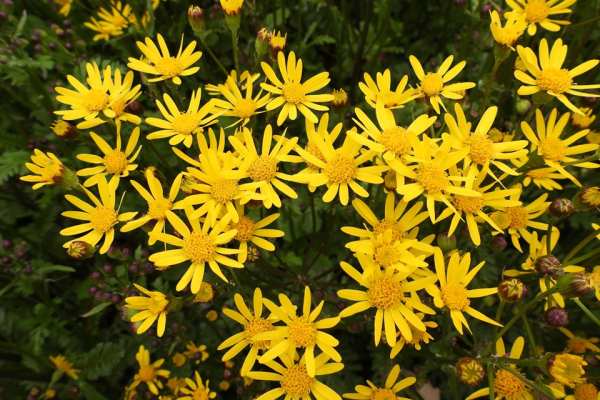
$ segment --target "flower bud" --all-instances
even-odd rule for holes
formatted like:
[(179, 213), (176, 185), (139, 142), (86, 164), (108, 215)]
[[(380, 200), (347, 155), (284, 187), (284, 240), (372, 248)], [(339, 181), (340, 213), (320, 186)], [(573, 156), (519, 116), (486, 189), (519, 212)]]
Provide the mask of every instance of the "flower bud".
[(558, 198), (551, 202), (549, 209), (550, 213), (554, 216), (559, 218), (563, 217), (567, 217), (571, 215), (575, 210), (574, 206), (571, 200), (564, 198)]
[(341, 89), (334, 89), (332, 92), (333, 98), (332, 105), (337, 108), (341, 108), (345, 107), (348, 103), (348, 96), (347, 92), (343, 89), (339, 88)]
[(74, 241), (70, 243), (67, 249), (67, 254), (71, 257), (77, 260), (81, 260), (89, 258), (93, 256), (95, 252), (95, 247), (88, 243), (84, 241)]
[(138, 116), (143, 114), (144, 110), (142, 103), (136, 100), (133, 100), (126, 106), (125, 111), (133, 114)]
[(73, 125), (66, 121), (62, 120), (57, 120), (53, 122), (51, 129), (56, 136), (62, 139), (71, 138), (77, 135), (78, 131)]
[(199, 33), (203, 32), (205, 27), (204, 18), (204, 13), (201, 7), (195, 5), (191, 5), (187, 11), (187, 16), (188, 22), (190, 26), (195, 33)]
[(389, 192), (395, 192), (397, 184), (396, 174), (393, 170), (389, 170), (385, 173), (384, 178), (384, 188)]
[(551, 326), (556, 327), (563, 327), (569, 324), (568, 314), (566, 310), (562, 308), (558, 307), (553, 307), (548, 309), (545, 313), (544, 317), (546, 322)]
[(576, 273), (574, 274), (570, 274), (572, 279), (569, 283), (568, 288), (562, 293), (567, 297), (583, 297), (595, 290), (587, 273)]
[(445, 254), (446, 253), (455, 249), (456, 249), (456, 247), (457, 241), (455, 236), (453, 235), (448, 236), (447, 233), (441, 233), (436, 236), (436, 242)]
[(525, 99), (519, 99), (516, 103), (515, 107), (518, 114), (523, 115), (527, 113), (531, 107), (531, 103), (529, 100)]
[(501, 282), (498, 287), (498, 293), (501, 299), (507, 302), (513, 302), (518, 301), (522, 299), (526, 296), (527, 292), (527, 288), (521, 280), (514, 278), (506, 279)]
[(273, 54), (276, 54), (284, 49), (287, 41), (287, 34), (283, 35), (278, 31), (273, 31), (269, 36), (269, 45)]
[(557, 258), (552, 255), (546, 255), (538, 258), (535, 262), (535, 268), (538, 273), (542, 275), (547, 275), (553, 277), (555, 277), (562, 274), (562, 267), (561, 263)]
[(582, 204), (586, 206), (591, 208), (595, 208), (600, 207), (600, 187), (596, 186), (591, 187), (587, 187), (582, 190), (577, 197)]
[(255, 40), (255, 50), (258, 58), (262, 58), (266, 55), (269, 44), (271, 34), (265, 26), (257, 32), (257, 36)]
[(485, 371), (483, 366), (479, 360), (469, 357), (464, 357), (459, 359), (455, 366), (457, 375), (460, 382), (464, 383), (471, 386), (475, 386), (479, 384), (483, 379), (485, 375)]
[(505, 250), (508, 245), (508, 243), (504, 235), (502, 234), (498, 234), (493, 237), (491, 242), (491, 246), (493, 250), (497, 252), (501, 252)]

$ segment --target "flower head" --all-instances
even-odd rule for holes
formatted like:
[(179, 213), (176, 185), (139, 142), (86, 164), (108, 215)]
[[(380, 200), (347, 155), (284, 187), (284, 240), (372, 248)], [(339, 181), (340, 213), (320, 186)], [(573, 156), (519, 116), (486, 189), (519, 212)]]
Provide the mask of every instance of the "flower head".
[(230, 226), (237, 231), (235, 238), (240, 244), (238, 256), (238, 261), (244, 263), (248, 257), (248, 248), (250, 244), (267, 251), (275, 251), (275, 245), (267, 239), (276, 239), (284, 236), (284, 232), (277, 229), (268, 228), (268, 226), (277, 220), (281, 214), (278, 213), (272, 214), (258, 220), (253, 219), (245, 213), (244, 206), (238, 204), (237, 209), (239, 220)]
[(364, 73), (364, 81), (359, 82), (358, 87), (364, 95), (367, 103), (374, 109), (378, 103), (384, 107), (390, 109), (398, 108), (418, 97), (418, 92), (411, 88), (407, 88), (408, 80), (408, 76), (404, 75), (399, 82), (395, 89), (391, 89), (391, 73), (388, 68), (382, 73), (377, 71), (375, 81), (368, 73)]
[(181, 85), (181, 77), (192, 75), (198, 71), (199, 67), (191, 67), (202, 57), (202, 52), (198, 51), (194, 52), (196, 45), (196, 41), (193, 41), (183, 49), (183, 36), (181, 40), (179, 49), (176, 55), (172, 56), (163, 37), (160, 33), (156, 35), (159, 46), (159, 48), (149, 37), (145, 38), (145, 42), (138, 41), (137, 45), (143, 55), (147, 60), (130, 57), (128, 60), (128, 67), (133, 70), (152, 75), (156, 75), (157, 77), (149, 79), (149, 82), (156, 82), (170, 79), (175, 85)]
[(79, 370), (74, 368), (73, 364), (63, 355), (57, 355), (55, 356), (50, 356), (49, 358), (52, 363), (57, 370), (65, 374), (76, 381), (79, 377)]
[(204, 383), (198, 371), (194, 371), (194, 379), (189, 378), (185, 378), (185, 387), (181, 388), (180, 391), (181, 396), (178, 397), (178, 400), (207, 400), (216, 398), (216, 393), (211, 391), (209, 388), (209, 382), (208, 378)]
[(219, 0), (222, 8), (224, 12), (228, 15), (235, 15), (239, 14), (243, 5), (244, 1), (245, 0)]
[(499, 13), (495, 10), (490, 13), (491, 17), (490, 28), (493, 37), (498, 44), (509, 47), (514, 50), (513, 47), (524, 32), (527, 26), (527, 24), (523, 16), (518, 14), (506, 15), (506, 21), (503, 27)]
[(568, 48), (561, 39), (557, 39), (550, 49), (546, 39), (542, 39), (539, 46), (538, 57), (530, 47), (517, 46), (517, 52), (525, 65), (526, 71), (514, 70), (514, 76), (523, 83), (519, 88), (517, 93), (521, 96), (532, 95), (539, 92), (544, 92), (551, 96), (555, 97), (568, 108), (577, 114), (584, 115), (583, 111), (576, 106), (567, 98), (566, 94), (587, 97), (599, 97), (600, 95), (584, 92), (587, 90), (600, 88), (600, 84), (579, 85), (574, 82), (574, 78), (594, 68), (600, 63), (598, 59), (587, 60), (571, 70), (563, 67)]
[(151, 291), (139, 285), (134, 284), (135, 288), (146, 296), (130, 296), (125, 299), (127, 309), (139, 311), (131, 317), (131, 322), (142, 322), (137, 328), (137, 334), (141, 334), (145, 332), (158, 320), (157, 325), (157, 336), (162, 337), (164, 333), (166, 324), (167, 307), (170, 303), (165, 294), (159, 291)]
[(272, 99), (266, 106), (267, 112), (281, 107), (277, 120), (277, 125), (281, 126), (286, 119), (295, 120), (299, 111), (304, 117), (314, 123), (318, 123), (318, 119), (312, 110), (319, 111), (327, 111), (328, 107), (318, 103), (332, 102), (333, 98), (332, 94), (312, 94), (325, 87), (330, 81), (329, 72), (322, 72), (302, 82), (302, 74), (303, 64), (301, 59), (297, 58), (293, 51), (287, 55), (287, 61), (283, 52), (279, 52), (277, 56), (278, 66), (282, 79), (280, 80), (270, 65), (265, 62), (261, 62), (261, 66), (269, 82), (260, 84), (262, 88), (273, 95)]
[(445, 107), (442, 101), (442, 97), (454, 100), (459, 100), (463, 98), (465, 91), (476, 86), (474, 82), (464, 82), (448, 84), (453, 79), (464, 69), (466, 62), (462, 61), (450, 68), (454, 59), (452, 55), (447, 57), (439, 67), (436, 72), (425, 72), (420, 62), (415, 56), (411, 55), (409, 59), (412, 68), (420, 83), (417, 89), (418, 97), (427, 99), (437, 114), (440, 114), (440, 104), (444, 109)]
[(550, 374), (557, 382), (572, 388), (577, 385), (585, 382), (585, 372), (584, 367), (588, 365), (582, 356), (565, 353), (561, 353), (556, 355), (550, 360), (550, 364), (548, 369)]
[(170, 375), (170, 371), (164, 369), (160, 369), (164, 362), (164, 359), (159, 359), (153, 362), (151, 362), (149, 351), (141, 344), (136, 355), (136, 359), (138, 363), (139, 369), (137, 373), (135, 374), (133, 382), (129, 388), (129, 390), (133, 390), (142, 383), (146, 384), (149, 391), (155, 395), (158, 395), (159, 389), (163, 389), (163, 384), (162, 379), (167, 379)]
[(20, 180), (33, 183), (33, 189), (36, 190), (47, 185), (54, 185), (61, 182), (65, 172), (65, 168), (63, 164), (56, 155), (50, 152), (45, 153), (38, 149), (34, 149), (31, 158), (31, 162), (25, 163), (26, 168), (34, 174), (22, 176), (21, 175)]
[(355, 388), (355, 393), (347, 393), (343, 395), (343, 398), (349, 399), (362, 400), (383, 399), (388, 400), (403, 400), (407, 398), (398, 396), (397, 393), (416, 383), (416, 377), (409, 377), (398, 380), (400, 372), (400, 366), (396, 364), (391, 369), (387, 376), (383, 387), (376, 386), (371, 381), (367, 380), (368, 386), (362, 385), (357, 385)]
[(568, 20), (553, 19), (554, 15), (567, 14), (573, 12), (569, 7), (574, 4), (577, 0), (566, 0), (562, 1), (548, 0), (507, 0), (507, 4), (511, 7), (511, 11), (507, 12), (507, 17), (512, 18), (520, 17), (524, 19), (527, 25), (527, 31), (530, 36), (535, 35), (538, 23), (543, 28), (549, 31), (555, 32), (560, 30), (560, 26), (571, 24)]
[(96, 41), (103, 40), (107, 41), (113, 38), (122, 36), (130, 24), (136, 24), (137, 20), (131, 6), (125, 2), (125, 4), (120, 1), (115, 0), (111, 0), (110, 5), (110, 11), (104, 7), (100, 8), (97, 14), (98, 19), (93, 16), (89, 21), (84, 23), (85, 26), (96, 33), (92, 40)]

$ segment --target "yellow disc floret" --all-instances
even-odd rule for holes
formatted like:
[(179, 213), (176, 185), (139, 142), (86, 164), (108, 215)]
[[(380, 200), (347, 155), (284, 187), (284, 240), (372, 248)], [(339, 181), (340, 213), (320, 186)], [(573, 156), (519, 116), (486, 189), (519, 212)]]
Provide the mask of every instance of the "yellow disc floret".
[(252, 180), (256, 182), (263, 181), (268, 182), (272, 180), (275, 176), (277, 172), (277, 161), (273, 158), (263, 155), (253, 161), (247, 171), (249, 176)]
[(212, 260), (212, 259), (216, 252), (216, 246), (208, 235), (202, 232), (194, 231), (184, 240), (183, 251), (190, 260), (195, 263), (203, 263)]
[(564, 69), (548, 68), (541, 71), (541, 73), (537, 79), (537, 86), (546, 91), (553, 92), (551, 93), (559, 94), (571, 89), (572, 83), (572, 79), (570, 75), (568, 70)]
[(443, 87), (443, 81), (441, 76), (437, 73), (427, 73), (423, 79), (421, 83), (421, 87), (424, 94), (429, 97), (437, 95), (442, 91)]
[(108, 207), (102, 206), (98, 206), (93, 210), (89, 212), (90, 223), (95, 230), (99, 231), (104, 233), (110, 230), (117, 221), (117, 214), (114, 209)]
[(287, 369), (282, 375), (281, 386), (287, 396), (294, 398), (305, 398), (309, 395), (314, 378), (311, 378), (308, 374), (305, 365), (294, 365)]
[(356, 175), (356, 167), (354, 161), (351, 157), (346, 156), (342, 154), (336, 154), (333, 158), (329, 160), (326, 165), (324, 171), (328, 178), (331, 183), (341, 184), (350, 182)]
[(449, 283), (442, 287), (441, 294), (442, 299), (444, 303), (450, 310), (454, 310), (461, 311), (468, 307), (470, 303), (468, 296), (467, 290), (462, 284), (449, 282)]

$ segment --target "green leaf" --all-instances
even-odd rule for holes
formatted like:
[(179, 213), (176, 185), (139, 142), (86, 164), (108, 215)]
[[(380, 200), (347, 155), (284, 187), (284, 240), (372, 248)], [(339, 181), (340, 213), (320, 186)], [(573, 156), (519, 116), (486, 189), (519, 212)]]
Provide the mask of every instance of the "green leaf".
[(86, 377), (91, 380), (93, 380), (113, 374), (115, 369), (124, 357), (125, 351), (122, 343), (110, 343), (104, 342), (96, 345), (91, 351), (81, 356), (77, 363), (85, 373)]
[(104, 302), (97, 305), (87, 312), (82, 315), (83, 318), (87, 318), (94, 315), (99, 313), (105, 309), (113, 303), (110, 302)]
[(91, 385), (86, 382), (82, 381), (78, 381), (78, 384), (82, 394), (88, 400), (109, 400), (101, 394)]
[(14, 176), (25, 172), (24, 164), (29, 158), (29, 152), (21, 150), (16, 151), (7, 151), (0, 155), (0, 184), (4, 183), (10, 178)]
[(75, 272), (75, 269), (71, 267), (62, 265), (47, 265), (49, 266), (42, 267), (37, 270), (38, 273), (44, 275), (44, 274), (48, 274), (52, 272), (66, 272), (68, 273)]

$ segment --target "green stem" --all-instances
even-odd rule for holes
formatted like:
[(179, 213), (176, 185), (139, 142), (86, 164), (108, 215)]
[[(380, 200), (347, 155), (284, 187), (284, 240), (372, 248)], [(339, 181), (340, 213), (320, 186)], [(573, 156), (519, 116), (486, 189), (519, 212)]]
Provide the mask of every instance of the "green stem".
[(555, 287), (544, 292), (539, 294), (522, 307), (518, 312), (500, 331), (496, 336), (494, 340), (494, 343), (500, 338), (511, 328), (514, 323), (525, 315), (527, 311), (537, 304), (540, 301), (559, 290)]
[(241, 73), (240, 68), (239, 60), (239, 56), (238, 51), (239, 53), (238, 44), (238, 35), (237, 31), (232, 30), (231, 33), (232, 47), (235, 66), (237, 73), (239, 74)]
[(579, 298), (573, 298), (573, 300), (578, 307), (597, 325), (600, 327), (600, 318), (599, 318), (580, 301)]
[(599, 254), (600, 254), (600, 247), (599, 247), (579, 257), (573, 258), (570, 262), (570, 264), (575, 265), (580, 262), (588, 259)]
[(595, 238), (597, 234), (596, 232), (592, 232), (581, 241), (573, 248), (571, 250), (565, 257), (563, 260), (563, 265), (568, 265), (572, 258), (590, 242), (595, 239)]
[(495, 400), (494, 381), (495, 377), (494, 372), (494, 370), (492, 366), (492, 363), (488, 361), (487, 366), (488, 383), (489, 391), (489, 399), (491, 400)]
[(206, 50), (211, 58), (219, 68), (225, 75), (226, 77), (228, 76), (228, 72), (227, 70), (219, 60), (216, 56), (214, 52), (212, 50), (206, 43), (202, 35), (200, 34), (195, 35), (198, 37), (202, 45)]
[(525, 330), (530, 346), (531, 352), (534, 357), (538, 357), (538, 351), (535, 339), (528, 320), (525, 314), (522, 318)]

